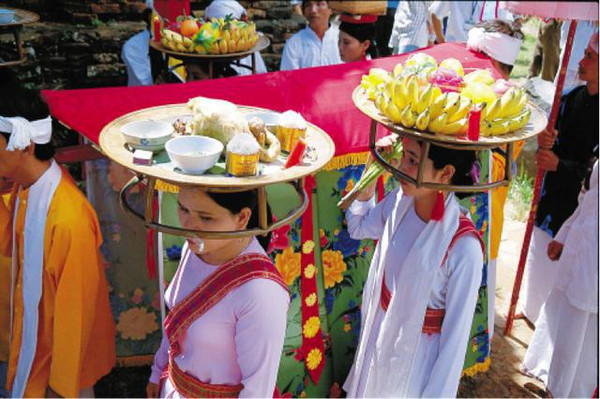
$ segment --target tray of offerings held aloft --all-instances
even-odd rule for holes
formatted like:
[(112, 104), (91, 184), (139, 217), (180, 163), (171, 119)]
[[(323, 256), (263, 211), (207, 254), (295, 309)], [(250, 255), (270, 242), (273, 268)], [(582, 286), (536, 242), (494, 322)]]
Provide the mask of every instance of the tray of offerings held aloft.
[[(135, 176), (121, 191), (121, 200), (125, 209), (144, 221), (147, 227), (172, 234), (214, 238), (225, 238), (264, 234), (294, 220), (302, 214), (308, 204), (304, 186), (304, 177), (315, 173), (326, 165), (335, 153), (334, 143), (323, 130), (303, 119), (301, 115), (293, 111), (280, 113), (260, 108), (236, 105), (227, 101), (198, 97), (185, 104), (166, 105), (144, 109), (121, 116), (104, 127), (99, 138), (100, 147), (109, 158), (134, 172)], [(226, 193), (253, 190), (258, 190), (260, 228), (240, 232), (202, 232), (185, 230), (162, 225), (155, 221), (152, 206), (156, 189), (175, 191), (182, 186), (195, 186), (207, 191)], [(267, 220), (265, 186), (282, 183), (290, 184), (303, 200), (301, 205), (284, 218), (273, 223)], [(128, 204), (127, 195), (134, 187), (143, 182), (147, 185), (145, 214), (138, 213)]]
[[(434, 189), (467, 192), (477, 192), (508, 184), (512, 177), (513, 149), (515, 142), (534, 137), (547, 127), (547, 119), (543, 111), (530, 101), (525, 90), (501, 79), (496, 80), (489, 69), (465, 69), (457, 59), (445, 59), (440, 64), (430, 55), (421, 52), (412, 54), (404, 64), (399, 63), (390, 71), (375, 67), (362, 77), (361, 84), (353, 91), (352, 98), (356, 107), (371, 119), (369, 145), (374, 158), (386, 170), (398, 178), (416, 185)], [(444, 185), (423, 180), (424, 162), (432, 145), (459, 150), (478, 151), (501, 147), (506, 159), (503, 180), (468, 185)], [(410, 137), (423, 143), (418, 175), (414, 178), (391, 165), (376, 149), (376, 137), (378, 124), (401, 136)], [(340, 206), (350, 203), (350, 199)]]

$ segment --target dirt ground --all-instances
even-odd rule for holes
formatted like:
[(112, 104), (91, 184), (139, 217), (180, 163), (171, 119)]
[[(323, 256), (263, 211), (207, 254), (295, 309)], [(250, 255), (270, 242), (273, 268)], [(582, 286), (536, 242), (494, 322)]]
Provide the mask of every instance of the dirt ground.
[(510, 336), (503, 336), (507, 313), (509, 308), (513, 285), (520, 254), (521, 247), (525, 230), (525, 223), (511, 220), (505, 220), (497, 267), (497, 272), (495, 333), (491, 344), (491, 362), (490, 369), (485, 373), (481, 373), (472, 378), (463, 379), (459, 391), (459, 397), (544, 397), (544, 387), (542, 383), (519, 373), (519, 369), (534, 331), (522, 320), (515, 320), (512, 331)]

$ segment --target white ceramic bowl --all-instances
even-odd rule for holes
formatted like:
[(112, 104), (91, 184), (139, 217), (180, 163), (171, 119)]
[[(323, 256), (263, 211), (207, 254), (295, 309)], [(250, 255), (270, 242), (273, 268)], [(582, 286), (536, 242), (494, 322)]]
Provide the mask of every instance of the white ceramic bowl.
[(224, 148), (223, 144), (219, 140), (204, 136), (180, 136), (172, 139), (166, 143), (165, 148), (169, 157), (174, 164), (185, 173), (194, 174), (202, 174), (216, 164)]
[(172, 124), (165, 121), (149, 120), (141, 120), (128, 123), (121, 127), (121, 132), (126, 140), (133, 148), (156, 152), (162, 150), (164, 147), (166, 142), (171, 138), (174, 131)]
[(1, 9), (0, 10), (0, 24), (7, 24), (13, 22), (14, 17), (15, 13), (13, 10)]

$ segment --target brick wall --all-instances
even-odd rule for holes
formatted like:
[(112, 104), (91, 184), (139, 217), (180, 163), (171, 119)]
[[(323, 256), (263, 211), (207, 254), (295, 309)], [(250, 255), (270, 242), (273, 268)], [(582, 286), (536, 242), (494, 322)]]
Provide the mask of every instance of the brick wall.
[[(141, 12), (145, 7), (144, 0), (10, 0), (1, 2), (1, 5), (23, 8), (39, 13), (41, 17), (40, 22), (25, 27), (22, 34), (25, 49), (28, 54), (28, 61), (16, 68), (21, 77), (32, 87), (51, 88), (81, 88), (126, 85), (126, 70), (120, 58), (121, 47), (127, 39), (144, 28), (145, 24), (141, 20)], [(286, 39), (304, 26), (304, 18), (293, 14), (289, 1), (240, 1), (259, 30), (269, 37), (271, 44), (262, 54), (269, 71), (278, 70), (282, 50)], [(11, 35), (0, 35), (0, 57), (7, 59), (14, 53), (14, 43)], [(191, 0), (192, 11), (200, 12), (211, 2), (207, 0)]]

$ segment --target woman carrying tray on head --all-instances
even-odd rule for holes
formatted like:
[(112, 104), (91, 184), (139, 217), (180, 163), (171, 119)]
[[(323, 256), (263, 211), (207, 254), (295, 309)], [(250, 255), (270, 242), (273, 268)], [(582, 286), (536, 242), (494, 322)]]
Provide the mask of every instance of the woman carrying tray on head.
[[(400, 181), (401, 188), (391, 192), (377, 206), (373, 197), (374, 187), (365, 190), (345, 213), (351, 238), (379, 240), (371, 265), (363, 293), (361, 334), (355, 360), (344, 387), (349, 397), (455, 397), (462, 371), (483, 268), (483, 244), (476, 229), (459, 206), (454, 194), (423, 187), (417, 188), (408, 182)], [(472, 185), (475, 152), (454, 150), (431, 145), (423, 176), (423, 181), (449, 185)], [(416, 179), (422, 151), (421, 143), (411, 138), (404, 138), (402, 142), (404, 155), (399, 166), (400, 171)], [(388, 136), (378, 143), (380, 147), (389, 148), (395, 136)]]
[[(164, 325), (165, 334), (155, 358), (146, 394), (153, 397), (273, 397), (286, 326), (286, 318), (289, 301), (287, 287), (255, 236), (230, 239), (188, 239), (182, 251), (182, 257), (176, 273), (165, 294), (166, 303), (170, 310)], [(198, 188), (182, 187), (178, 197), (178, 217), (185, 229), (208, 231), (237, 231), (258, 225), (257, 196), (255, 190), (231, 194), (208, 193)]]

